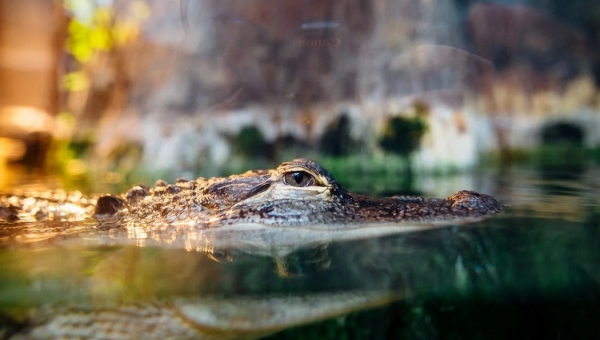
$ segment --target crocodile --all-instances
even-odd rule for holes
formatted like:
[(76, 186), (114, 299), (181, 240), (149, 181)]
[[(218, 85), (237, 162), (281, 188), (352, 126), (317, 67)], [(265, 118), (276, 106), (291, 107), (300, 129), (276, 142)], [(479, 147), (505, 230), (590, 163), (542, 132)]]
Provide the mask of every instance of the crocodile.
[(329, 172), (316, 162), (308, 159), (296, 159), (282, 164), (274, 170), (249, 171), (240, 175), (218, 178), (189, 180), (179, 179), (173, 185), (159, 179), (153, 188), (143, 185), (135, 186), (122, 195), (106, 195), (95, 198), (87, 198), (80, 195), (30, 195), (25, 198), (4, 198), (0, 203), (0, 219), (15, 221), (19, 220), (70, 219), (85, 219), (93, 215), (103, 227), (116, 227), (124, 224), (151, 225), (184, 225), (202, 229), (209, 229), (236, 226), (264, 226), (288, 228), (299, 227), (314, 229), (343, 229), (408, 222), (445, 222), (483, 218), (500, 212), (505, 208), (492, 197), (472, 191), (460, 191), (445, 199), (436, 199), (412, 196), (370, 197), (349, 192), (340, 185)]
[(301, 228), (317, 230), (344, 230), (378, 226), (397, 225), (405, 222), (442, 224), (462, 220), (477, 220), (500, 212), (505, 208), (492, 197), (472, 191), (460, 191), (445, 199), (436, 199), (412, 196), (370, 197), (350, 192), (343, 188), (326, 169), (313, 160), (305, 159), (296, 159), (282, 164), (274, 170), (258, 170), (222, 178), (188, 180), (180, 179), (173, 185), (159, 179), (153, 188), (142, 185), (135, 186), (122, 195), (107, 195), (89, 198), (78, 195), (40, 195), (0, 200), (0, 220), (36, 220), (61, 219), (74, 220), (94, 217), (101, 227), (111, 228), (125, 225), (162, 226), (188, 226), (195, 229), (214, 229), (232, 227), (249, 229), (258, 227)]

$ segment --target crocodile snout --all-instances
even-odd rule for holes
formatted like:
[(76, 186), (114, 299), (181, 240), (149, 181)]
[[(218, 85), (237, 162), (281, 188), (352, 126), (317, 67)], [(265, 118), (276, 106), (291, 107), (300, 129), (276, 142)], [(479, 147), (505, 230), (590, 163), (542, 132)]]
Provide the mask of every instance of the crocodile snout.
[(463, 190), (456, 193), (447, 198), (447, 201), (451, 202), (451, 209), (457, 211), (465, 211), (476, 212), (486, 214), (501, 212), (505, 208), (495, 199), (488, 195), (482, 194), (472, 191)]

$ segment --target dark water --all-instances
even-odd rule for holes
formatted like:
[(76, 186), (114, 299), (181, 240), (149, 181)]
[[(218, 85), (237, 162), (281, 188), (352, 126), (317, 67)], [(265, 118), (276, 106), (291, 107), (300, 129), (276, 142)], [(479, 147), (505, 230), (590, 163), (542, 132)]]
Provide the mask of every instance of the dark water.
[[(2, 225), (3, 245), (0, 251), (0, 304), (3, 335), (26, 334), (40, 306), (93, 309), (106, 303), (143, 305), (148, 301), (195, 301), (192, 307), (209, 309), (224, 327), (236, 328), (245, 321), (262, 329), (260, 322), (275, 320), (264, 328), (272, 330), (252, 337), (280, 331), (270, 337), (274, 339), (383, 339), (594, 338), (600, 328), (597, 318), (600, 313), (600, 216), (597, 169), (589, 169), (575, 174), (547, 174), (532, 170), (511, 170), (504, 173), (476, 176), (475, 186), (484, 186), (510, 207), (504, 215), (476, 223), (339, 242), (328, 239), (288, 242), (285, 247), (277, 245), (278, 233), (266, 243), (251, 242), (246, 237), (237, 248), (234, 236), (229, 243), (207, 240), (203, 249), (175, 246), (164, 239), (153, 243), (148, 240), (154, 236), (126, 231), (99, 231), (91, 224), (69, 226), (80, 228), (76, 233), (64, 232), (65, 228), (46, 237), (29, 237), (23, 226)], [(217, 338), (242, 338), (253, 332), (242, 333)], [(263, 314), (257, 303), (267, 306), (272, 314)], [(295, 298), (305, 299), (309, 304), (297, 304)], [(49, 322), (53, 317), (46, 315), (39, 322)], [(344, 303), (338, 309), (334, 302)]]

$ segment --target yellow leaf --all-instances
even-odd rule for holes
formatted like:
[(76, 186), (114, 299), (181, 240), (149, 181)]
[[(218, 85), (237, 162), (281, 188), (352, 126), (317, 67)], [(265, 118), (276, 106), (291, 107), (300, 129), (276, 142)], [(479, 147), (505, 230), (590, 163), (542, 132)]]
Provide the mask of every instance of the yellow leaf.
[(86, 74), (82, 72), (71, 72), (63, 76), (62, 83), (64, 88), (71, 92), (87, 90), (90, 86), (90, 82)]
[(98, 27), (90, 31), (89, 42), (90, 46), (94, 49), (106, 51), (110, 50), (112, 47), (112, 43), (111, 38), (109, 34), (108, 29), (102, 27)]
[(69, 44), (67, 48), (70, 53), (81, 63), (84, 63), (90, 60), (93, 54), (93, 51), (87, 40), (82, 40), (81, 42)]

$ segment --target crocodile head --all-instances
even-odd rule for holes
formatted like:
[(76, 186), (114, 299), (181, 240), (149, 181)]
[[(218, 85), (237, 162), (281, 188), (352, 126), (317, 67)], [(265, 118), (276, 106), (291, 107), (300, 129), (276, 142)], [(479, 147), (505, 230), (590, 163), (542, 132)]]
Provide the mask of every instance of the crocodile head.
[(398, 196), (382, 198), (374, 198), (348, 192), (334, 179), (328, 171), (312, 160), (298, 159), (282, 164), (275, 170), (249, 172), (224, 178), (198, 179), (194, 181), (179, 180), (175, 185), (169, 185), (159, 180), (154, 188), (139, 186), (130, 189), (124, 196), (106, 196), (99, 198), (95, 214), (99, 220), (121, 223), (125, 222), (148, 225), (190, 225), (204, 229), (232, 226), (252, 227), (258, 226), (297, 227), (313, 229), (344, 229), (410, 222), (433, 223), (477, 219), (500, 212), (504, 209), (496, 200), (489, 196), (469, 191), (461, 191), (445, 199), (430, 199), (419, 197)]

